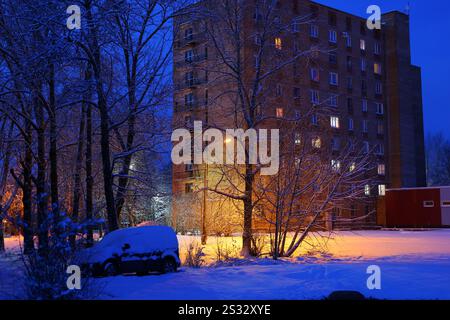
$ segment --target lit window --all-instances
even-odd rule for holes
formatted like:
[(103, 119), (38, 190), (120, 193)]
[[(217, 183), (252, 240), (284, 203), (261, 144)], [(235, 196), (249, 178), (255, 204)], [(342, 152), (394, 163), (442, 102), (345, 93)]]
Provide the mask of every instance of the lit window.
[(349, 118), (348, 121), (348, 129), (349, 131), (353, 131), (354, 129), (354, 122), (352, 118)]
[(318, 70), (318, 69), (315, 68), (311, 68), (310, 71), (310, 76), (312, 81), (319, 82), (320, 78), (320, 74)]
[(310, 36), (314, 38), (318, 38), (319, 34), (319, 27), (316, 25), (311, 25), (310, 28)]
[(276, 108), (276, 117), (278, 118), (282, 118), (284, 115), (284, 109), (282, 108)]
[(349, 167), (349, 171), (352, 172), (356, 169), (356, 163), (354, 162), (352, 162)]
[(378, 185), (378, 194), (381, 196), (385, 196), (386, 192), (386, 185), (382, 184), (380, 185)]
[(283, 49), (282, 48), (282, 39), (278, 37), (276, 38), (275, 39), (275, 48), (279, 50)]
[(301, 143), (301, 134), (299, 133), (295, 133), (295, 138), (294, 140), (296, 145), (300, 145)]
[(375, 62), (374, 65), (374, 73), (380, 75), (381, 75), (382, 71), (381, 70), (381, 64), (377, 62)]
[(379, 175), (384, 176), (385, 174), (385, 164), (378, 164), (378, 170), (377, 168), (378, 174)]
[(337, 160), (331, 160), (331, 166), (334, 171), (339, 171), (341, 167), (341, 162)]
[(337, 41), (337, 32), (334, 30), (329, 30), (329, 42), (334, 43), (338, 42)]
[(365, 185), (364, 188), (364, 193), (366, 196), (370, 196), (370, 185)]
[(338, 74), (334, 72), (330, 72), (329, 75), (329, 83), (332, 85), (336, 85), (337, 87), (338, 83)]
[(315, 148), (321, 148), (321, 141), (320, 137), (316, 137), (312, 139), (312, 147)]
[(360, 49), (362, 50), (366, 50), (366, 44), (364, 39), (361, 39), (360, 42)]
[(332, 128), (339, 128), (339, 117), (333, 116), (331, 116), (330, 119), (330, 124)]
[(376, 113), (379, 115), (383, 115), (384, 113), (384, 105), (381, 103), (376, 103)]
[(319, 92), (316, 90), (312, 90), (310, 91), (311, 95), (311, 102), (314, 104), (319, 104)]

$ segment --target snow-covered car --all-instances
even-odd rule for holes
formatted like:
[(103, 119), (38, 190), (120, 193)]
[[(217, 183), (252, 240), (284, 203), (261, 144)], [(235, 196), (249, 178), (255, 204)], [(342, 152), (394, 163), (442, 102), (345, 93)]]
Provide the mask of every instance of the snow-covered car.
[(117, 230), (108, 234), (99, 242), (91, 248), (84, 250), (80, 256), (81, 264), (84, 270), (88, 270), (93, 276), (112, 276), (125, 273), (130, 273), (145, 274), (152, 271), (164, 273), (175, 272), (180, 265), (178, 240), (175, 233), (170, 227), (160, 226), (145, 226)]

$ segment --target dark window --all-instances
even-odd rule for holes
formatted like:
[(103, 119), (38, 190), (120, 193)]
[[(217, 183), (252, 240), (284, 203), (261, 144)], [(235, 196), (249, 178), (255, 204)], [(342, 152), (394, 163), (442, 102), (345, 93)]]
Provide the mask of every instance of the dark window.
[(347, 80), (347, 89), (351, 90), (353, 87), (353, 81), (352, 77), (348, 77)]
[(310, 6), (311, 15), (313, 18), (317, 18), (319, 9), (318, 8), (317, 6), (312, 6), (314, 5)]
[(350, 71), (352, 70), (352, 58), (351, 56), (347, 56), (347, 70)]
[(361, 21), (360, 24), (360, 33), (363, 35), (367, 34), (366, 33), (366, 22)]
[(355, 205), (351, 205), (351, 211), (350, 209), (351, 213), (351, 216), (352, 218), (356, 217), (356, 210)]
[(346, 17), (346, 31), (351, 31), (352, 29), (352, 21), (350, 17)]
[(367, 94), (367, 84), (365, 80), (362, 80), (361, 85), (361, 90), (363, 95), (366, 96)]
[(298, 0), (293, 0), (293, 9), (294, 13), (298, 14), (299, 12)]
[(188, 183), (186, 184), (185, 185), (185, 193), (192, 193), (193, 191), (193, 185), (192, 183)]
[(381, 38), (381, 34), (380, 30), (376, 29), (375, 29), (373, 34), (374, 34), (375, 39), (379, 39), (378, 40)]
[(349, 97), (348, 99), (347, 97), (347, 104), (348, 112), (349, 114), (353, 114), (353, 99)]
[(189, 28), (185, 30), (185, 37), (184, 35), (185, 40), (192, 40), (193, 38), (193, 29), (191, 28)]
[(336, 52), (330, 52), (329, 55), (329, 62), (332, 64), (337, 64), (337, 56)]
[(330, 12), (328, 15), (328, 19), (329, 25), (334, 26), (336, 26), (337, 22), (337, 17), (335, 13)]

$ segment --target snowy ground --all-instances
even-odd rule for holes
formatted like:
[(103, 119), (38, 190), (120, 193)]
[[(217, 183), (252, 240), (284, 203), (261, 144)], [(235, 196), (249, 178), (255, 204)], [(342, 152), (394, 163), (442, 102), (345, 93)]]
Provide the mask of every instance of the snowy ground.
[[(122, 276), (95, 280), (101, 283), (103, 299), (320, 299), (335, 290), (357, 290), (368, 296), (383, 299), (450, 299), (450, 229), (429, 231), (379, 231), (339, 232), (330, 240), (325, 243), (321, 240), (310, 239), (311, 246), (297, 253), (296, 257), (287, 261), (274, 262), (269, 259), (261, 259), (250, 261), (239, 261), (219, 266), (208, 266), (198, 269), (183, 267), (177, 274), (142, 276)], [(7, 255), (0, 258), (0, 298), (14, 298), (19, 292), (20, 277), (17, 273), (17, 263), (11, 251), (18, 246), (10, 238), (7, 243), (9, 250)], [(239, 250), (240, 238), (210, 238), (205, 250), (207, 264), (212, 263), (216, 254), (218, 244), (223, 247)], [(368, 290), (366, 284), (368, 275), (366, 271), (369, 265), (378, 265), (381, 269), (381, 290)], [(198, 241), (195, 237), (180, 236), (179, 241), (183, 258), (187, 246), (193, 241)], [(304, 256), (305, 251), (316, 252), (314, 256)]]
[(0, 300), (5, 299), (15, 299), (20, 298), (23, 294), (22, 273), (21, 268), (23, 265), (20, 255), (20, 245), (19, 238), (15, 237), (7, 238), (5, 240), (6, 253), (0, 253)]

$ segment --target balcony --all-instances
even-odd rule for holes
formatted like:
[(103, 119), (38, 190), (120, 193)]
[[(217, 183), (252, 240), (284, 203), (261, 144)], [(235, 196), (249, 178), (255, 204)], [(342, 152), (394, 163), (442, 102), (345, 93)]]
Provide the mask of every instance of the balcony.
[(175, 90), (179, 91), (180, 90), (190, 89), (194, 89), (201, 85), (208, 83), (206, 82), (208, 81), (204, 78), (192, 78), (194, 79), (183, 80), (185, 81), (180, 81), (175, 83)]
[(206, 54), (203, 54), (199, 55), (195, 55), (191, 58), (190, 59), (186, 59), (186, 58), (175, 62), (175, 66), (178, 67), (191, 66), (202, 62), (207, 60), (207, 56)]
[(205, 33), (196, 33), (183, 38), (177, 39), (176, 44), (177, 48), (182, 48), (186, 46), (194, 46), (201, 43), (205, 42), (207, 38)]

